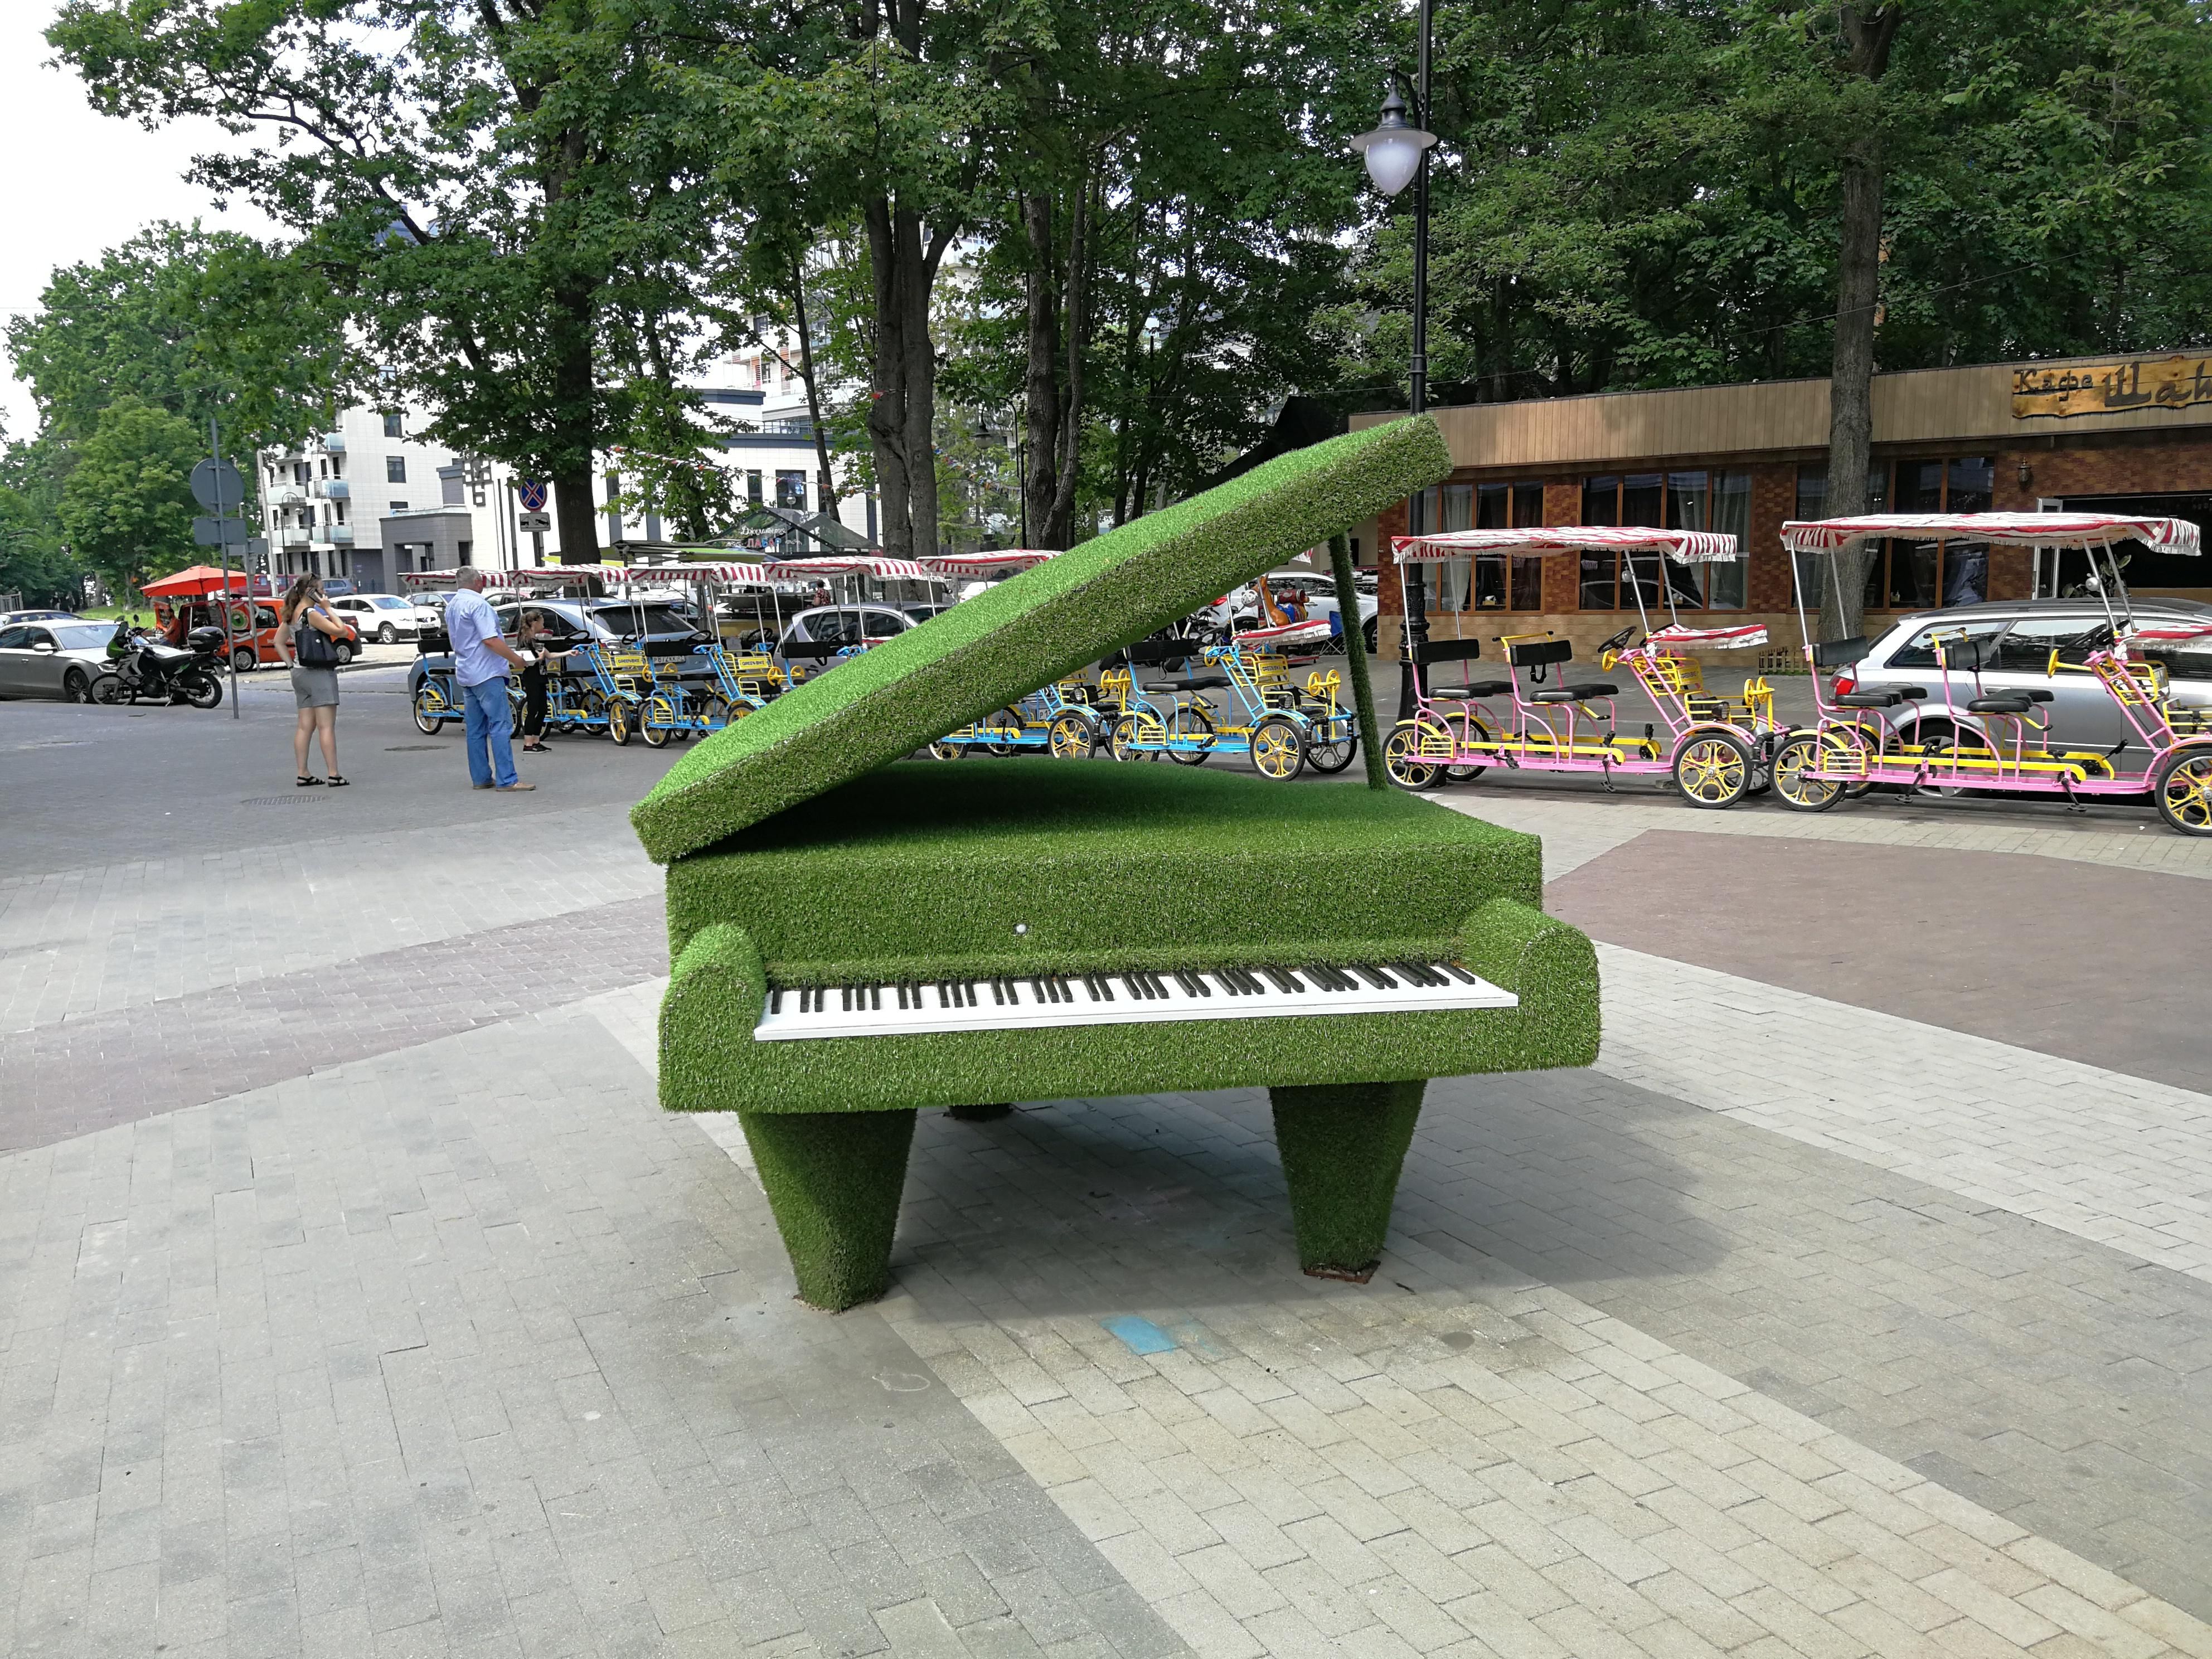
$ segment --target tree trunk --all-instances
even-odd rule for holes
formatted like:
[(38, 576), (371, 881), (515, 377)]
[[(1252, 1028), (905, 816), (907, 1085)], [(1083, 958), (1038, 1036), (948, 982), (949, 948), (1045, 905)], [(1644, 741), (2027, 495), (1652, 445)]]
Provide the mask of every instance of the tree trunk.
[(1058, 381), (1059, 311), (1055, 286), (1057, 258), (1053, 227), (1053, 197), (1048, 190), (1023, 195), (1020, 210), (1030, 260), (1026, 283), (1027, 362), (1024, 400), (1028, 467), (1024, 507), (1033, 547), (1059, 548), (1065, 543), (1054, 540), (1053, 509), (1057, 494), (1060, 400)]
[[(1831, 373), (1831, 434), (1824, 515), (1849, 516), (1867, 511), (1871, 456), (1871, 390), (1883, 211), (1884, 156), (1881, 128), (1875, 119), (1862, 119), (1842, 151), (1838, 302)], [(1865, 574), (1879, 547), (1862, 544), (1826, 559), (1820, 629), (1824, 641), (1852, 637), (1863, 630)], [(1869, 13), (1850, 4), (1842, 8), (1839, 19), (1845, 54), (1842, 66), (1848, 75), (1872, 82), (1881, 80), (1902, 14), (1892, 3)]]
[(1090, 183), (1086, 175), (1079, 188), (1066, 267), (1065, 337), (1066, 358), (1066, 378), (1060, 412), (1060, 449), (1057, 459), (1058, 479), (1048, 521), (1052, 538), (1041, 545), (1065, 550), (1073, 541), (1073, 512), (1080, 466), (1081, 433), (1085, 414), (1085, 361), (1090, 333), (1089, 300), (1091, 204)]
[(933, 557), (938, 551), (939, 508), (933, 436), (935, 362), (929, 312), (934, 275), (953, 232), (948, 227), (931, 246), (919, 216), (887, 198), (876, 198), (866, 206), (876, 312), (873, 384), (867, 425), (876, 462), (881, 500), (884, 551), (895, 557)]
[(895, 557), (915, 556), (907, 473), (904, 378), (904, 307), (900, 299), (893, 210), (888, 197), (868, 201), (864, 215), (868, 232), (875, 314), (872, 394), (866, 424), (875, 465), (881, 517), (879, 542), (886, 554)]
[[(1852, 145), (1844, 157), (1838, 297), (1831, 375), (1831, 431), (1824, 517), (1850, 516), (1867, 512), (1871, 457), (1871, 393), (1883, 186), (1879, 136), (1869, 135)], [(1822, 587), (1820, 635), (1826, 641), (1855, 636), (1863, 630), (1865, 574), (1880, 545), (1861, 543), (1827, 557)]]
[(804, 270), (800, 261), (793, 260), (792, 270), (792, 290), (800, 358), (801, 374), (806, 389), (810, 422), (815, 441), (818, 469), (818, 498), (821, 511), (834, 519), (837, 515), (838, 501), (826, 433), (823, 422), (804, 294)]

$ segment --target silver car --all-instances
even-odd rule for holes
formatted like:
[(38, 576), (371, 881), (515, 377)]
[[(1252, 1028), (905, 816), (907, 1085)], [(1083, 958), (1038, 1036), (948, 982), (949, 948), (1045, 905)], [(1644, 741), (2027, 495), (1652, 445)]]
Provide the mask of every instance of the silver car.
[[(1981, 732), (1984, 722), (1965, 708), (1976, 692), (1973, 676), (1954, 671), (1950, 680), (1953, 709), (1943, 707), (1943, 680), (1933, 644), (1937, 636), (1992, 639), (1995, 654), (1980, 675), (1981, 694), (2045, 690), (2050, 747), (2111, 750), (2136, 738), (2117, 704), (2094, 674), (2048, 671), (2054, 650), (2063, 665), (2084, 662), (2094, 631), (2106, 626), (2106, 612), (2096, 599), (1994, 602), (1905, 616), (1874, 641), (1864, 658), (1846, 671), (1863, 692), (1920, 687), (1925, 696), (1899, 706), (1891, 715), (1910, 736), (1947, 737), (1958, 729)], [(2166, 654), (2175, 706), (2212, 707), (2212, 651)], [(2212, 623), (2212, 606), (2193, 600), (2165, 599), (2133, 601), (2131, 610), (2136, 621)]]
[(106, 647), (115, 630), (112, 623), (74, 619), (17, 623), (0, 628), (0, 697), (51, 697), (79, 703), (90, 702), (92, 683), (107, 669)]

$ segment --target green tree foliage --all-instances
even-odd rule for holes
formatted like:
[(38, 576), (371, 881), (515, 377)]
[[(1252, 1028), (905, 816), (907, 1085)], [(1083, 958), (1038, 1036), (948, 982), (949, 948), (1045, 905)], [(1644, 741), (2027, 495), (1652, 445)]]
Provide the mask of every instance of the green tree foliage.
[(205, 453), (204, 439), (190, 421), (128, 393), (102, 410), (91, 433), (76, 447), (73, 463), (61, 487), (57, 517), (77, 557), (119, 598), (150, 579), (194, 562), (191, 520), (198, 509), (188, 489), (191, 469)]
[(641, 363), (664, 392), (690, 362), (700, 333), (691, 289), (722, 228), (695, 175), (659, 77), (724, 11), (711, 0), (487, 0), (463, 8), (442, 0), (67, 0), (47, 37), (107, 112), (155, 124), (206, 115), (264, 140), (247, 153), (198, 157), (191, 175), (222, 195), (243, 194), (301, 236), (293, 258), (343, 299), (392, 395), (437, 410), (436, 436), (553, 479), (563, 546), (573, 558), (598, 546), (590, 480), (593, 452), (623, 444), (635, 415), (646, 451), (692, 440), (665, 422), (665, 396), (632, 398), (625, 376)]
[(15, 592), (30, 605), (72, 608), (83, 601), (82, 568), (64, 541), (59, 516), (60, 475), (54, 459), (55, 440), (9, 442), (0, 454), (0, 592)]

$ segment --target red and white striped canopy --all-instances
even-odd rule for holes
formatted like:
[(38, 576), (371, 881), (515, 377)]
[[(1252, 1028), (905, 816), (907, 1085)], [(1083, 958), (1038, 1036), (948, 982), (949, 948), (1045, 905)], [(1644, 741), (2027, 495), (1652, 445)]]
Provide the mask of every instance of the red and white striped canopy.
[(878, 579), (933, 582), (943, 579), (920, 562), (880, 556), (854, 555), (813, 556), (770, 561), (770, 568), (778, 578), (794, 576), (870, 575)]
[(2201, 551), (2199, 526), (2185, 520), (2063, 513), (1991, 513), (1954, 514), (1873, 514), (1785, 524), (1781, 531), (1784, 546), (1796, 551), (1833, 552), (1867, 539), (1890, 537), (1920, 539), (1949, 537), (2009, 546), (2090, 546), (2130, 539), (2141, 540), (2160, 552), (2195, 555)]
[(1650, 632), (1645, 643), (1662, 648), (1728, 649), (1750, 647), (1768, 643), (1768, 629), (1762, 624), (1747, 624), (1731, 627), (1694, 627), (1677, 623)]
[(746, 562), (690, 562), (677, 564), (637, 565), (621, 568), (620, 579), (634, 584), (710, 582), (726, 586), (767, 588), (777, 586), (781, 579), (759, 564)]
[(1740, 556), (1738, 538), (1731, 533), (1608, 526), (1583, 526), (1462, 530), (1396, 538), (1393, 541), (1394, 556), (1399, 562), (1434, 562), (1480, 555), (1526, 554), (1585, 550), (1660, 550), (1680, 564), (1734, 561)]
[(515, 586), (550, 586), (585, 580), (597, 580), (604, 585), (621, 584), (626, 578), (623, 567), (602, 564), (592, 565), (526, 567), (511, 573)]
[(957, 580), (1023, 571), (1059, 556), (1057, 550), (1012, 549), (947, 555), (918, 562), (939, 576)]
[(2130, 630), (2128, 636), (2132, 643), (2142, 645), (2183, 646), (2203, 649), (2212, 649), (2212, 623), (2193, 624), (2174, 622), (2138, 626)]
[(1296, 621), (1237, 632), (1234, 637), (1238, 644), (1273, 647), (1289, 647), (1324, 642), (1332, 636), (1333, 630), (1327, 617)]

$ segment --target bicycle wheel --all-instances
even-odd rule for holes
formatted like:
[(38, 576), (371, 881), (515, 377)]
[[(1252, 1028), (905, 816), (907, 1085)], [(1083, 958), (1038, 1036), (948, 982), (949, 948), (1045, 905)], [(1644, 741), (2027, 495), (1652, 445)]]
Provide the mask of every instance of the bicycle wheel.
[(647, 700), (640, 710), (639, 726), (640, 734), (647, 746), (657, 749), (666, 746), (674, 734), (674, 710), (664, 698), (657, 696)]
[[(1449, 732), (1455, 752), (1465, 752), (1477, 743), (1488, 743), (1492, 735), (1488, 727), (1478, 716), (1464, 712), (1443, 717), (1446, 729)], [(1472, 781), (1488, 770), (1487, 763), (1449, 765), (1443, 769), (1443, 781), (1457, 782)]]
[(927, 751), (932, 758), (940, 761), (953, 761), (961, 758), (965, 752), (965, 746), (941, 738), (927, 744)]
[(1000, 757), (1011, 756), (1018, 751), (1024, 726), (1018, 713), (1011, 708), (1001, 708), (986, 718), (981, 724), (985, 740), (983, 746), (989, 753)]
[(1098, 734), (1095, 725), (1086, 715), (1064, 711), (1054, 717), (1048, 730), (1048, 746), (1049, 754), (1055, 759), (1089, 759), (1097, 751)]
[(1209, 757), (1216, 740), (1216, 728), (1209, 713), (1197, 705), (1180, 706), (1170, 720), (1166, 732), (1172, 743), (1167, 752), (1174, 762), (1187, 766), (1201, 766)]
[(1716, 729), (1693, 733), (1676, 753), (1673, 771), (1677, 787), (1692, 805), (1708, 809), (1726, 808), (1743, 798), (1754, 768), (1748, 747), (1731, 733)]
[(1436, 787), (1442, 779), (1442, 768), (1421, 757), (1422, 735), (1416, 724), (1408, 720), (1395, 726), (1384, 744), (1385, 770), (1394, 782), (1408, 790), (1425, 790)]
[(1839, 781), (1805, 776), (1807, 770), (1819, 769), (1835, 757), (1836, 750), (1821, 743), (1814, 732), (1800, 732), (1788, 738), (1775, 750), (1771, 776), (1773, 790), (1787, 807), (1803, 811), (1824, 811), (1843, 796), (1844, 786)]
[(1152, 728), (1148, 732), (1142, 730), (1139, 715), (1127, 714), (1115, 722), (1110, 738), (1110, 751), (1115, 762), (1157, 761), (1161, 751), (1157, 745), (1164, 733), (1156, 720), (1144, 721)]
[(1249, 742), (1249, 751), (1254, 765), (1263, 775), (1279, 781), (1293, 780), (1303, 771), (1307, 759), (1305, 734), (1295, 720), (1285, 714), (1264, 717), (1254, 728)]
[(2197, 747), (2177, 751), (2162, 763), (2155, 775), (2153, 792), (2162, 819), (2177, 833), (2191, 836), (2212, 836), (2212, 749)]
[(421, 733), (427, 735), (436, 735), (447, 721), (440, 711), (441, 702), (434, 689), (427, 685), (417, 690), (413, 699), (412, 708), (413, 721)]
[(608, 700), (606, 710), (608, 734), (617, 746), (628, 745), (635, 729), (632, 707), (626, 697), (617, 697)]
[(1323, 775), (1335, 775), (1347, 768), (1357, 755), (1358, 734), (1356, 724), (1348, 715), (1319, 720), (1310, 728), (1307, 742), (1306, 764)]

